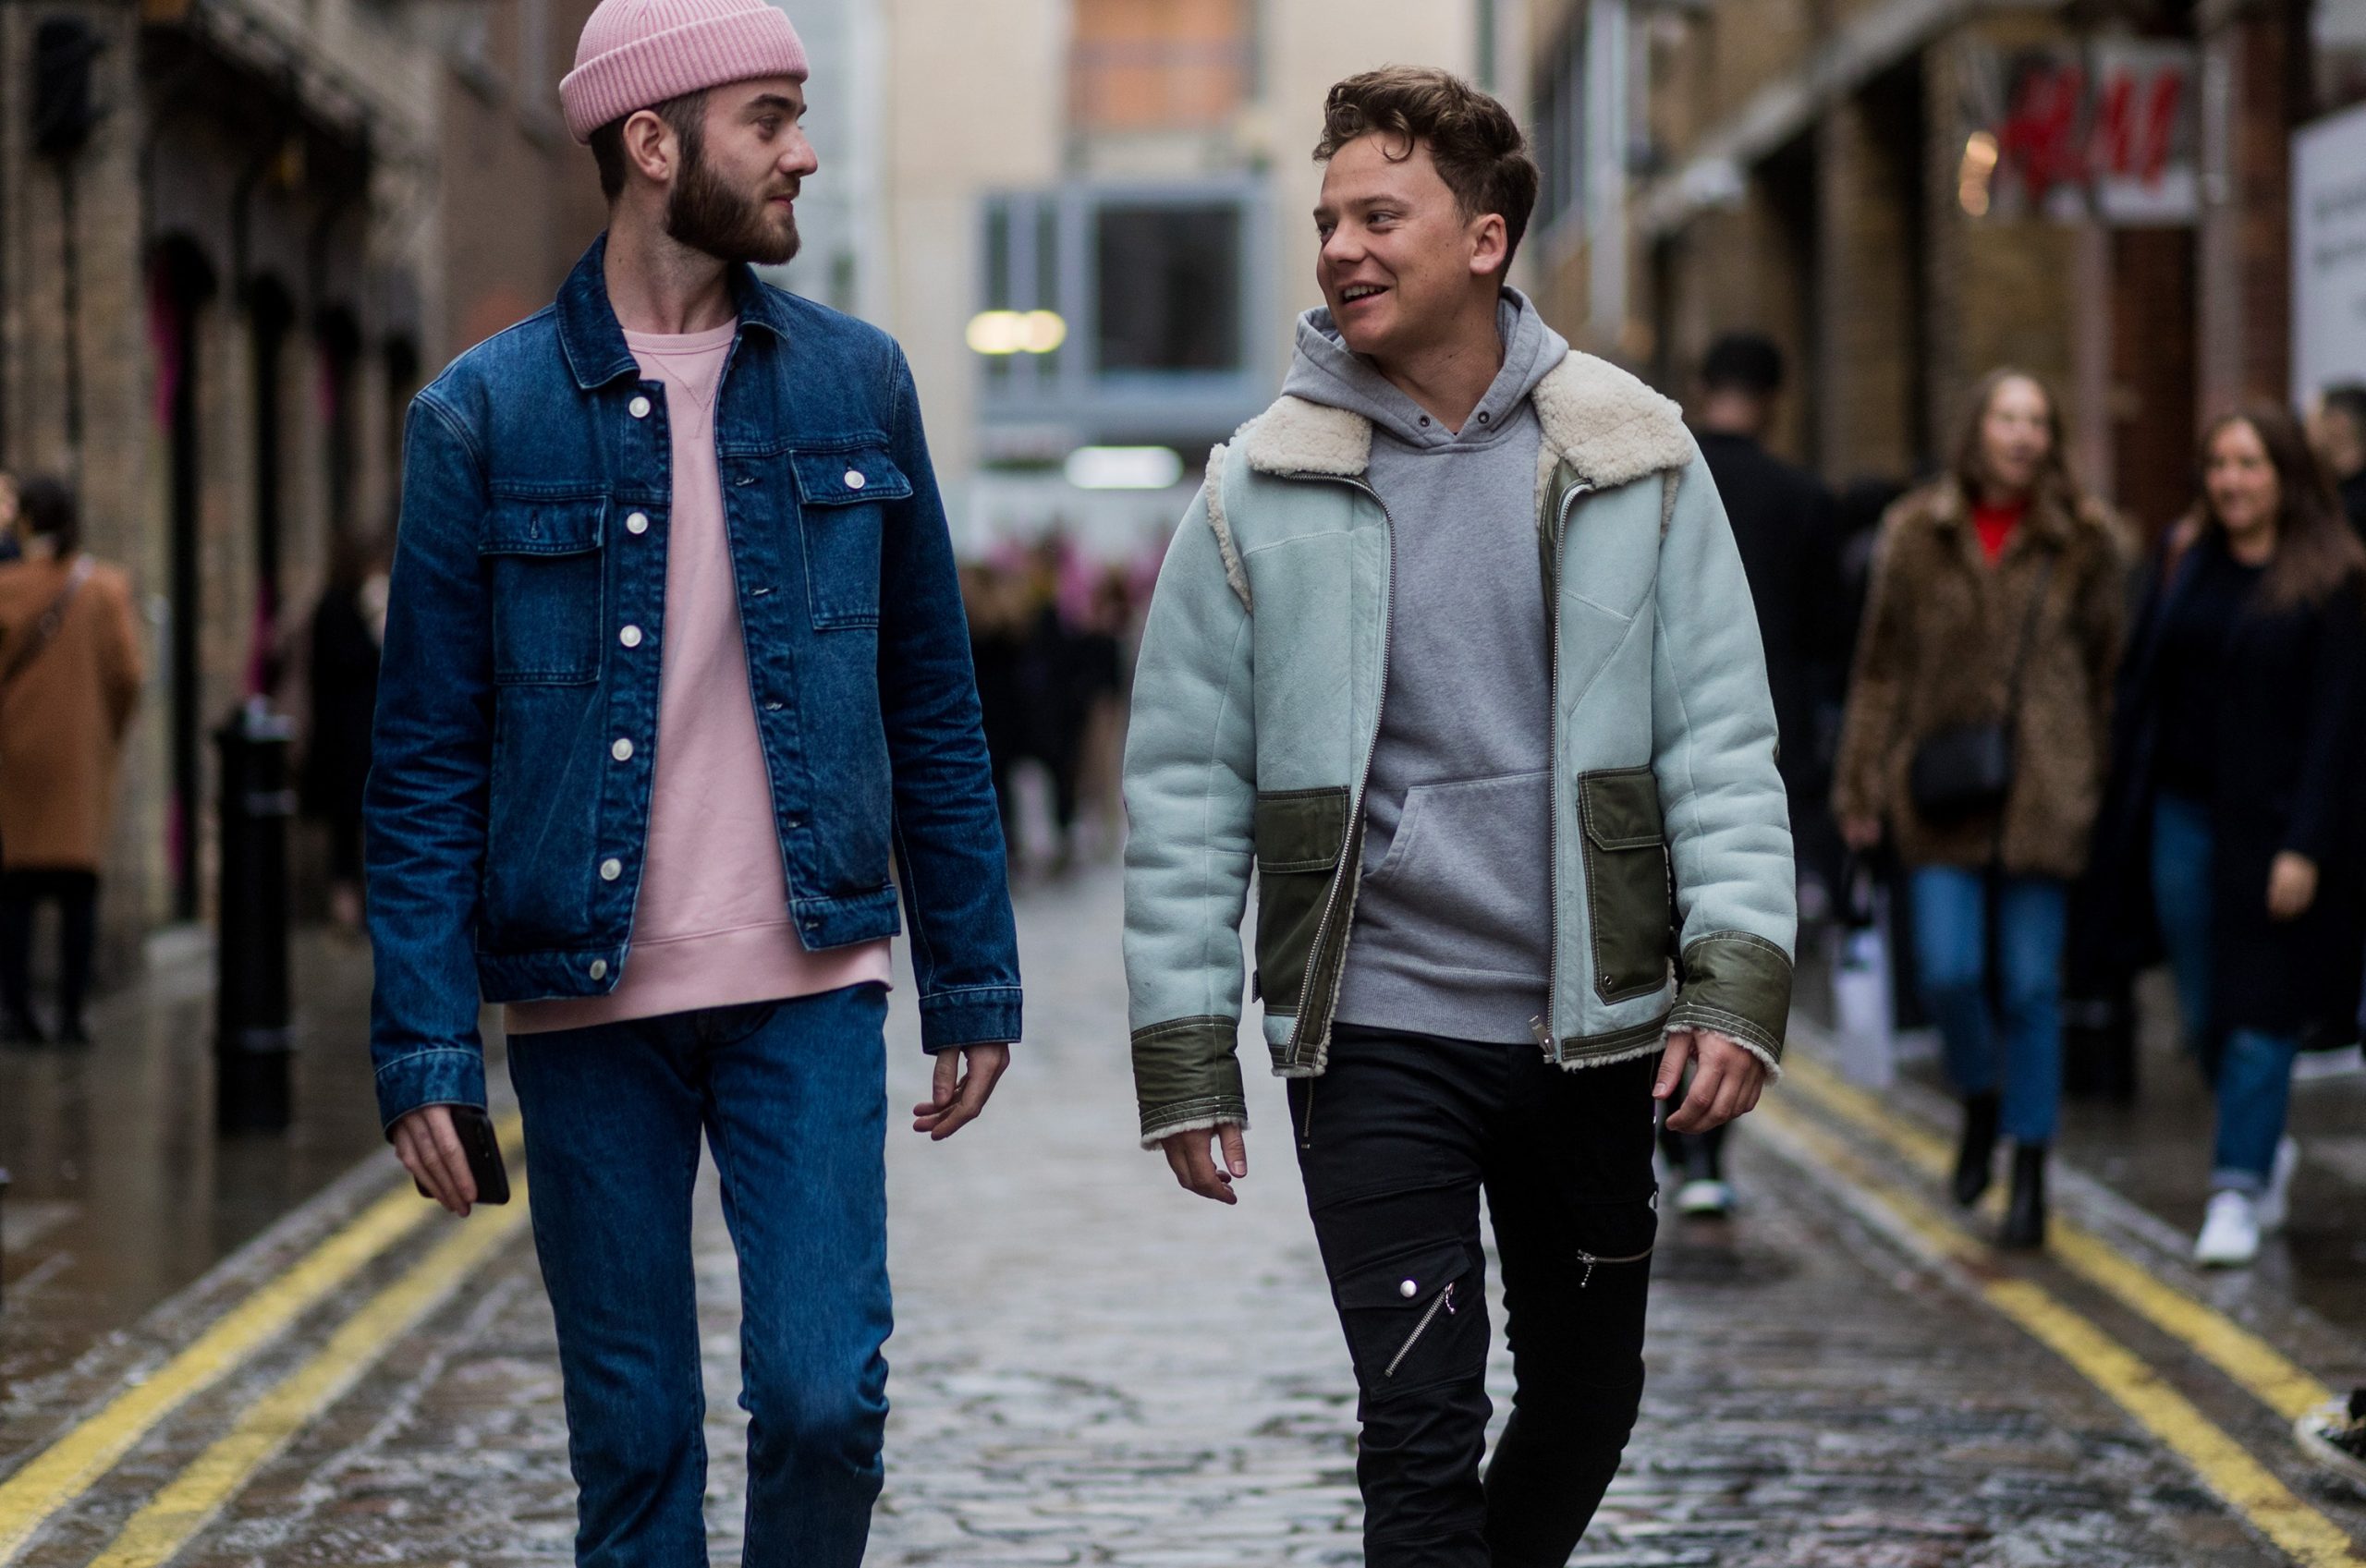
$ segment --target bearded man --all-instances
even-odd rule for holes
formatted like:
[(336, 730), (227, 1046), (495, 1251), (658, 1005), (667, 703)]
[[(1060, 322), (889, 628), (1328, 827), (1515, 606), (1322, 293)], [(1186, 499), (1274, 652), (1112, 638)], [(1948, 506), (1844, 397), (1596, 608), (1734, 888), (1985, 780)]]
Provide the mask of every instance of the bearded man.
[(690, 1230), (701, 1136), (713, 1152), (739, 1267), (749, 1473), (744, 1562), (814, 1568), (860, 1562), (880, 1480), (890, 1299), (885, 1263), (884, 1027), (898, 890), (911, 916), (921, 1039), (936, 1066), (914, 1131), (943, 1139), (980, 1113), (1019, 1033), (1021, 1002), (1004, 852), (950, 541), (905, 357), (885, 334), (762, 284), (750, 268), (795, 254), (795, 199), (818, 164), (799, 128), (808, 61), (787, 16), (759, 0), (604, 0), (559, 90), (570, 132), (593, 149), (611, 218), (550, 308), (464, 354), (413, 403), (368, 801), (369, 915), (378, 961), (372, 1041), (382, 1118), (403, 1162), (427, 1193), (461, 1216), (478, 1197), (452, 1111), (485, 1103), (479, 1000), (506, 1005), (509, 1069), (524, 1118), (537, 1248), (556, 1319), (579, 1506), (578, 1562), (610, 1565), (704, 1562), (702, 1397)]

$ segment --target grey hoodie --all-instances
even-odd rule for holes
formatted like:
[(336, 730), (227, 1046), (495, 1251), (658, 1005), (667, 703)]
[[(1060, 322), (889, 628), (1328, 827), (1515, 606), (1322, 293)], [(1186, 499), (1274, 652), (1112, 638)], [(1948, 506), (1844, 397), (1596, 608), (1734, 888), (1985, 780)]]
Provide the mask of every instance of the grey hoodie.
[(1336, 1018), (1342, 1022), (1489, 1042), (1525, 1043), (1547, 997), (1550, 941), (1550, 652), (1536, 537), (1536, 472), (1542, 431), (1529, 395), (1569, 350), (1521, 294), (1506, 287), (1498, 312), (1506, 354), (1501, 371), (1459, 433), (1449, 431), (1347, 347), (1326, 309), (1303, 315), (1285, 394), (1360, 414), (1374, 425), (1368, 479), (1391, 516), (1396, 556), (1386, 692), (1366, 799), (1364, 871)]

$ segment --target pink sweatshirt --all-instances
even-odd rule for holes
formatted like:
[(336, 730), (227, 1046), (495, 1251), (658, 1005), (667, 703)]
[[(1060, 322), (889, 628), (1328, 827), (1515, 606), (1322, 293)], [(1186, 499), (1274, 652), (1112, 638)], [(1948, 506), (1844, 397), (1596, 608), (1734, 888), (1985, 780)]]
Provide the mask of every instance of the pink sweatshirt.
[(686, 1011), (810, 995), (864, 982), (890, 983), (891, 965), (887, 941), (808, 954), (791, 921), (766, 765), (761, 750), (728, 544), (714, 442), (713, 406), (737, 322), (686, 336), (625, 334), (644, 376), (665, 383), (673, 458), (672, 514), (635, 535), (624, 518), (613, 517), (610, 548), (629, 551), (662, 544), (667, 553), (658, 736), (614, 736), (610, 754), (628, 766), (640, 748), (655, 745), (654, 787), (630, 948), (617, 986), (605, 997), (510, 1004), (506, 1013), (509, 1033), (549, 1032)]

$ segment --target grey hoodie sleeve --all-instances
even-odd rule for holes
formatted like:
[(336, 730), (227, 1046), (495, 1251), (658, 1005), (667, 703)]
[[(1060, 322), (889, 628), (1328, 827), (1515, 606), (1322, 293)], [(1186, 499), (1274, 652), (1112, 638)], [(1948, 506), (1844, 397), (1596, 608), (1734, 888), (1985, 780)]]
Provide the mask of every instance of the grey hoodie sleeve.
[(1756, 616), (1730, 612), (1751, 602), (1740, 556), (1706, 463), (1697, 456), (1678, 479), (1662, 546), (1654, 657), (1654, 772), (1664, 807), (1680, 931), (1681, 986), (1666, 1027), (1710, 1030), (1731, 1038), (1778, 1069), (1788, 1014), (1796, 930), (1796, 885), (1787, 796), (1776, 768), (1776, 727)]
[(1243, 1085), (1235, 1052), (1244, 974), (1239, 931), (1254, 862), (1255, 750), (1250, 615), (1209, 519), (1210, 492), (1221, 485), (1221, 447), (1205, 488), (1186, 515), (1160, 572), (1140, 652), (1124, 766), (1124, 796), (1130, 829), (1126, 851), (1124, 954), (1128, 984), (1133, 1066), (1145, 1149), (1176, 1133), (1248, 1122)]

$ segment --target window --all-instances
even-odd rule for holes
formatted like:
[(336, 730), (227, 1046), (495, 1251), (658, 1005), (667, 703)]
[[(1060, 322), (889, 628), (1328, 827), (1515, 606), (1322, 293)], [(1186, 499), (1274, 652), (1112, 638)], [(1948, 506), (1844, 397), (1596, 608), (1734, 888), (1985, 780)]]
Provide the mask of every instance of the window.
[(1255, 176), (1145, 184), (1081, 181), (990, 198), (981, 205), (975, 312), (970, 326), (986, 421), (1035, 432), (1056, 425), (1088, 440), (1107, 437), (1124, 444), (1173, 434), (1217, 438), (1257, 412), (1270, 396), (1269, 372), (1249, 334), (1271, 301), (1251, 260), (1271, 238), (1262, 184)]
[(1220, 128), (1241, 106), (1248, 93), (1250, 58), (1248, 0), (1078, 0), (1071, 58), (1071, 118), (1080, 131), (1115, 132)]
[(1192, 205), (1106, 205), (1094, 217), (1094, 258), (1097, 301), (1095, 345), (1099, 366), (1105, 371), (1230, 371), (1242, 367), (1240, 292), (1241, 224), (1238, 205), (1207, 203)]
[(1536, 152), (1542, 174), (1536, 221), (1539, 229), (1549, 228), (1569, 215), (1581, 213), (1586, 203), (1589, 149), (1587, 99), (1589, 6), (1574, 6), (1558, 41), (1546, 50), (1539, 67), (1536, 107), (1531, 123), (1537, 128)]

